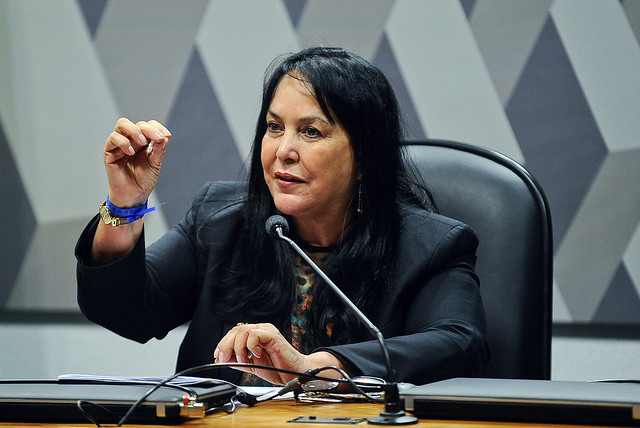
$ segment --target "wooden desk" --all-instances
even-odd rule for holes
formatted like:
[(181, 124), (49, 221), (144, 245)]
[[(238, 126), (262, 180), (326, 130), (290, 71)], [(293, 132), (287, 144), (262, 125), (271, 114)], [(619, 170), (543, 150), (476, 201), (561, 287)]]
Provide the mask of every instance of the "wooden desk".
[[(278, 400), (259, 404), (250, 408), (241, 406), (233, 413), (216, 412), (203, 419), (194, 419), (175, 426), (188, 428), (199, 427), (263, 427), (312, 428), (329, 427), (336, 428), (349, 426), (362, 427), (375, 427), (365, 422), (354, 425), (307, 423), (287, 423), (287, 421), (302, 415), (333, 418), (334, 417), (349, 417), (356, 418), (377, 416), (383, 408), (381, 404), (361, 403), (321, 404), (297, 403), (292, 400)], [(453, 428), (490, 428), (523, 427), (552, 428), (558, 425), (518, 423), (479, 422), (473, 421), (443, 421), (421, 420), (415, 425), (407, 425), (412, 427)], [(96, 427), (91, 424), (60, 424), (26, 423), (22, 424), (10, 423), (0, 423), (0, 427)], [(148, 425), (126, 424), (127, 427), (152, 427)], [(585, 427), (579, 425), (561, 425), (562, 428), (568, 428)], [(115, 425), (102, 425), (107, 428)]]

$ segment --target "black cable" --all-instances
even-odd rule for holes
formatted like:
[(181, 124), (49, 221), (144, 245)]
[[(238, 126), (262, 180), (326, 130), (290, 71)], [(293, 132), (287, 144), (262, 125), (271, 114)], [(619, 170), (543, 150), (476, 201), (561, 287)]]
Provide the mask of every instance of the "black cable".
[(253, 407), (258, 401), (257, 397), (244, 391), (240, 391), (233, 397), (231, 397), (237, 400), (237, 401), (250, 407)]
[(103, 411), (113, 417), (113, 420), (117, 420), (119, 416), (107, 408), (99, 404), (92, 401), (86, 400), (79, 400), (75, 403), (83, 416), (93, 423), (98, 427), (102, 426), (92, 417), (90, 413), (86, 411), (83, 407), (83, 405), (90, 405), (102, 410)]
[[(204, 413), (206, 415), (215, 411), (221, 410), (229, 414), (233, 413), (236, 409), (236, 404), (234, 400), (238, 398), (235, 395), (230, 401), (229, 403), (221, 406), (215, 407), (209, 408), (211, 409), (206, 409)], [(229, 405), (232, 408), (228, 409)]]

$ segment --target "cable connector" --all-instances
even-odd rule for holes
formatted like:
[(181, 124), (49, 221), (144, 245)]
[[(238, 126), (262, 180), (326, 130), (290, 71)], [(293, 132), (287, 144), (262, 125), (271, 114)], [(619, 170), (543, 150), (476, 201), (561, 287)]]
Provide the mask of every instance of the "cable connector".
[(196, 397), (184, 394), (182, 402), (179, 403), (180, 411), (180, 416), (188, 418), (203, 418), (205, 415), (205, 408), (202, 402), (197, 401)]

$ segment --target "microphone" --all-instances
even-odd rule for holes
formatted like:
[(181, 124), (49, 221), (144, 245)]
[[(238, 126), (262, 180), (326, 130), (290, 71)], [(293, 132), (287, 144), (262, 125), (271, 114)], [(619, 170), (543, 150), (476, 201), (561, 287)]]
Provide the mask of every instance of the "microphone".
[(278, 238), (283, 235), (287, 235), (289, 232), (289, 227), (288, 222), (283, 216), (279, 215), (273, 215), (266, 220), (265, 226), (267, 233), (273, 238)]
[(288, 243), (325, 282), (347, 307), (357, 316), (360, 321), (379, 342), (386, 366), (387, 373), (390, 382), (385, 385), (385, 409), (379, 416), (368, 419), (368, 423), (379, 425), (403, 425), (417, 423), (417, 417), (405, 414), (403, 404), (400, 400), (398, 387), (392, 367), (387, 345), (381, 332), (366, 316), (342, 291), (297, 244), (286, 235), (289, 231), (288, 221), (281, 215), (272, 215), (265, 223), (266, 232), (273, 238), (280, 239)]

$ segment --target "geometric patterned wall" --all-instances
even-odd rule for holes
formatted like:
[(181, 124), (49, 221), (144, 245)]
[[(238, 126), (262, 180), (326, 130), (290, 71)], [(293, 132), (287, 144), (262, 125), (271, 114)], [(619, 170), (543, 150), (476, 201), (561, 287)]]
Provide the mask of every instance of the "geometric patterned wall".
[(263, 70), (275, 56), (314, 44), (341, 45), (377, 63), (391, 78), (406, 117), (409, 136), (459, 140), (497, 150), (522, 163), (543, 185), (551, 205), (555, 238), (554, 321), (571, 323), (640, 324), (640, 0), (252, 0), (130, 1), (121, 0), (0, 0), (0, 244), (0, 309), (76, 311), (73, 246), (80, 231), (105, 197), (106, 183), (100, 151), (118, 116), (139, 120), (155, 118), (166, 124), (173, 135), (152, 202), (166, 202), (161, 209), (145, 218), (149, 241), (159, 236), (182, 217), (203, 181), (240, 178), (258, 111)]

